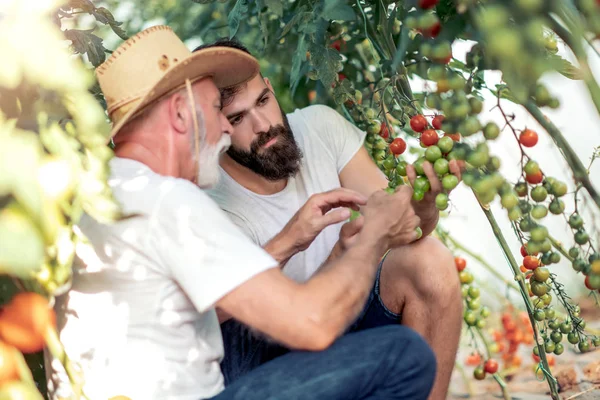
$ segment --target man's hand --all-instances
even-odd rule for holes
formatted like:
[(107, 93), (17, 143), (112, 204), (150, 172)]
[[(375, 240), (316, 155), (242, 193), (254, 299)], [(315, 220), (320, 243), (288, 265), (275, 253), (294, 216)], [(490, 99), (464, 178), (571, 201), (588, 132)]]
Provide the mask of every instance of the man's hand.
[(413, 192), (411, 188), (405, 185), (399, 187), (395, 193), (389, 194), (383, 190), (374, 193), (369, 199), (366, 206), (363, 209), (364, 221), (360, 241), (363, 238), (374, 237), (384, 241), (385, 249), (402, 246), (413, 242), (418, 239), (417, 227), (421, 225), (421, 218), (416, 214), (411, 201)]
[(334, 246), (326, 262), (334, 260), (340, 257), (344, 252), (355, 244), (359, 239), (359, 234), (364, 224), (364, 217), (360, 216), (354, 220), (346, 223), (341, 228), (338, 241)]
[(294, 246), (299, 252), (307, 249), (321, 231), (328, 226), (342, 222), (350, 217), (350, 212), (348, 208), (359, 211), (361, 206), (367, 204), (367, 199), (361, 194), (348, 189), (340, 188), (318, 194), (312, 195), (301, 209), (294, 215), (290, 221), (284, 228), (282, 232), (285, 232), (294, 239)]
[[(424, 198), (420, 201), (411, 201), (416, 214), (421, 218), (423, 235), (425, 236), (432, 232), (437, 224), (439, 217), (439, 212), (435, 204), (435, 199), (437, 194), (441, 193), (443, 188), (440, 179), (435, 172), (431, 163), (426, 160), (423, 164), (423, 170), (430, 183), (430, 190), (426, 192)], [(461, 177), (461, 171), (464, 166), (464, 162), (460, 162), (452, 159), (449, 163), (449, 171), (456, 176), (460, 183)], [(415, 170), (412, 165), (407, 165), (406, 170), (409, 181), (413, 186), (417, 175)]]
[(342, 188), (338, 188), (327, 192), (312, 195), (302, 207), (296, 213), (280, 233), (270, 240), (263, 248), (279, 262), (282, 267), (293, 256), (299, 252), (306, 250), (322, 230), (328, 226), (344, 221), (350, 217), (349, 207), (357, 212), (367, 201), (366, 197), (354, 191)]

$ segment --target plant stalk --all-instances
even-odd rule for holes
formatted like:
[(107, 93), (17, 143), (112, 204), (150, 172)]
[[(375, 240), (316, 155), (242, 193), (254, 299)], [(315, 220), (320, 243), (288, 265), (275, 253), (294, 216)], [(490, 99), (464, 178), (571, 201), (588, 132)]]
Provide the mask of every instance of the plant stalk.
[[(499, 385), (501, 389), (504, 400), (511, 400), (511, 397), (507, 387), (506, 383), (499, 373), (495, 372), (493, 375), (494, 378)], [(487, 358), (490, 359), (492, 354), (491, 355), (490, 347), (488, 342), (483, 334), (480, 329), (476, 328), (475, 330), (483, 343), (487, 354)]]
[(582, 185), (596, 204), (596, 205), (600, 210), (600, 195), (593, 186), (590, 180), (586, 169), (583, 164), (560, 131), (552, 122), (548, 120), (538, 107), (531, 100), (524, 104), (524, 106), (528, 111), (548, 133), (563, 154), (573, 173), (574, 180)]
[(518, 265), (494, 216), (492, 212), (481, 204), (480, 205), (492, 228), (494, 234), (507, 259), (519, 286), (534, 333), (535, 341), (539, 352), (540, 362), (542, 365), (542, 370), (547, 379), (551, 394), (552, 400), (559, 400), (558, 389), (558, 385), (556, 380), (551, 373), (547, 359), (543, 341), (540, 336), (534, 317), (533, 318), (534, 309), (528, 294), (528, 290), (523, 279)]
[(83, 392), (82, 386), (83, 380), (80, 373), (77, 372), (72, 362), (68, 357), (55, 329), (53, 328), (48, 328), (45, 337), (46, 345), (52, 356), (53, 357), (59, 360), (64, 367), (74, 392), (76, 400), (82, 398), (88, 400), (90, 399)]

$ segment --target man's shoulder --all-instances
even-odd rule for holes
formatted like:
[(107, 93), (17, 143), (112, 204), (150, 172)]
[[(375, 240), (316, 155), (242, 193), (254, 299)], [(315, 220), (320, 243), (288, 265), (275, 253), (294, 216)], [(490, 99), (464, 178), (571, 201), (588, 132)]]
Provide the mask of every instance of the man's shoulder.
[(120, 203), (126, 208), (139, 209), (136, 211), (143, 211), (152, 212), (159, 208), (167, 210), (188, 205), (203, 206), (208, 207), (215, 206), (213, 201), (199, 187), (187, 180), (174, 177), (161, 175), (152, 171), (149, 167), (139, 162), (120, 158), (111, 160), (111, 176), (109, 183)]
[(324, 122), (316, 118), (330, 116), (338, 114), (336, 110), (326, 105), (320, 104), (314, 104), (302, 108), (296, 109), (292, 112), (287, 114), (288, 119), (296, 120), (295, 119), (307, 121), (309, 123), (313, 123)]

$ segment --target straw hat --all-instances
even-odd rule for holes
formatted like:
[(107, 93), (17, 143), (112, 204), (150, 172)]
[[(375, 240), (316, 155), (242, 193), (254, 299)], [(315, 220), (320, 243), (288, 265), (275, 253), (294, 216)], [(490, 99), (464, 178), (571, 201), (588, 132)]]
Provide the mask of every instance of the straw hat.
[(151, 27), (130, 38), (117, 48), (109, 58), (95, 70), (101, 88), (106, 100), (108, 114), (113, 123), (112, 138), (123, 125), (147, 106), (182, 87), (188, 78), (192, 83), (203, 77), (212, 77), (216, 85), (221, 88), (237, 85), (248, 81), (260, 71), (256, 59), (242, 51), (227, 47), (211, 47), (192, 53), (168, 26), (161, 25)]

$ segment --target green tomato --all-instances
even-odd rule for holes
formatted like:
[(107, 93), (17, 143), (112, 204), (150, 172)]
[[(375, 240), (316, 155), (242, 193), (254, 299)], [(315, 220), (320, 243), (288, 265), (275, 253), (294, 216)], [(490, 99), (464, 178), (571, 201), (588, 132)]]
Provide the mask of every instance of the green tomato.
[(542, 186), (538, 186), (531, 190), (531, 196), (534, 201), (539, 202), (543, 202), (547, 197), (547, 190)]
[(477, 117), (473, 116), (471, 116), (466, 119), (463, 124), (463, 128), (460, 132), (465, 136), (470, 136), (478, 132), (482, 128), (480, 123)]
[(568, 252), (569, 256), (575, 259), (579, 256), (580, 252), (580, 249), (576, 247), (571, 247)]
[(551, 334), (551, 340), (556, 343), (560, 343), (562, 341), (563, 335), (561, 332), (554, 330)]
[(555, 349), (555, 344), (553, 341), (549, 340), (550, 341), (546, 341), (544, 346), (546, 354), (547, 353), (552, 353)]
[(510, 221), (515, 221), (522, 217), (522, 215), (521, 211), (519, 207), (514, 207), (508, 211), (508, 217)]
[[(446, 73), (446, 69), (444, 66), (440, 65), (433, 65), (428, 69), (427, 73), (428, 79), (434, 81), (438, 81), (445, 77)], [(432, 108), (436, 108), (438, 107), (434, 107)]]
[(543, 310), (539, 310), (539, 309), (534, 311), (534, 319), (537, 321), (543, 321), (545, 318), (545, 313)]
[(537, 242), (541, 242), (548, 237), (548, 231), (546, 227), (542, 226), (537, 226), (531, 229), (531, 239)]
[(424, 157), (419, 157), (413, 164), (413, 166), (417, 175), (424, 175), (423, 163), (426, 161)]
[(557, 252), (553, 252), (551, 253), (551, 257), (550, 259), (551, 263), (556, 264), (560, 262), (561, 258), (560, 254)]
[(564, 347), (561, 343), (557, 343), (555, 346), (554, 354), (557, 355), (561, 355), (564, 351)]
[[(523, 218), (519, 223), (519, 229), (524, 232), (528, 232), (532, 229), (533, 225), (533, 221), (532, 221), (528, 218)], [(522, 210), (520, 207), (520, 211), (522, 212)]]
[(590, 346), (588, 341), (586, 340), (582, 341), (580, 341), (578, 345), (579, 350), (583, 353), (588, 351), (590, 350)]
[(470, 289), (469, 290), (468, 293), (471, 298), (476, 299), (474, 298), (479, 298), (480, 294), (480, 290), (476, 287), (472, 286), (468, 288)]
[(480, 308), (481, 307), (480, 300), (478, 299), (468, 299), (467, 302), (467, 307), (471, 310), (476, 310)]
[(558, 181), (556, 181), (552, 183), (552, 191), (555, 196), (560, 197), (564, 196), (567, 192), (567, 186), (564, 182)]
[(580, 259), (575, 259), (572, 263), (572, 267), (576, 272), (580, 272), (586, 269), (587, 264), (584, 260)]
[(480, 314), (482, 318), (486, 318), (489, 317), (491, 312), (489, 308), (485, 306), (483, 306), (480, 311)]
[[(556, 316), (555, 311), (553, 308), (547, 308), (545, 312), (546, 314), (546, 319), (552, 319)], [(551, 302), (551, 297), (549, 294), (548, 296), (550, 299)], [(544, 302), (546, 302), (545, 299)]]
[(474, 167), (478, 168), (483, 166), (487, 163), (489, 159), (489, 155), (483, 152), (479, 151), (472, 151), (467, 157), (467, 162), (473, 166)]
[(498, 137), (500, 133), (500, 129), (497, 124), (493, 122), (488, 122), (483, 129), (483, 132), (485, 139), (489, 140), (493, 140), (497, 138)]
[(451, 191), (452, 190), (457, 186), (459, 182), (458, 178), (455, 175), (449, 174), (442, 178), (442, 184), (443, 188), (447, 191)]
[(412, 195), (413, 200), (417, 201), (421, 201), (424, 197), (425, 193), (422, 191), (417, 190), (413, 191), (413, 197)]
[(577, 344), (579, 341), (579, 335), (575, 332), (569, 332), (567, 336), (567, 339), (569, 343), (573, 344)]
[(442, 152), (438, 146), (434, 145), (432, 145), (427, 148), (425, 152), (425, 157), (428, 161), (432, 163), (441, 158), (442, 156)]
[(538, 220), (543, 218), (547, 216), (548, 212), (548, 209), (543, 205), (535, 205), (531, 211), (531, 215), (533, 218)]
[(568, 222), (571, 228), (576, 229), (580, 228), (582, 227), (584, 222), (582, 218), (579, 214), (574, 214), (570, 216)]
[(574, 236), (574, 239), (577, 244), (582, 245), (588, 242), (589, 240), (589, 236), (586, 231), (582, 228), (581, 228), (579, 229), (578, 229)]
[(454, 145), (454, 140), (447, 136), (443, 136), (443, 137), (439, 139), (437, 145), (444, 154), (445, 154), (449, 153), (452, 149)]
[(475, 97), (472, 97), (468, 99), (472, 114), (478, 114), (482, 112), (483, 108), (483, 102), (479, 99)]
[(447, 210), (448, 206), (448, 195), (445, 193), (438, 193), (435, 200), (436, 208), (441, 211)]
[(437, 175), (442, 176), (446, 175), (449, 171), (449, 161), (443, 158), (438, 158), (434, 163), (433, 168)]
[(396, 169), (396, 171), (398, 175), (403, 176), (401, 177), (407, 176), (406, 168), (407, 164), (405, 161), (401, 161), (397, 164)]
[(565, 209), (565, 205), (563, 201), (557, 198), (556, 198), (551, 201), (551, 202), (549, 206), (549, 209), (552, 214), (557, 215), (558, 215), (563, 213)]
[(512, 209), (518, 205), (519, 200), (516, 194), (511, 192), (512, 193), (507, 193), (502, 196), (501, 199), (501, 204), (504, 208), (508, 209)]
[(555, 319), (551, 319), (553, 320), (548, 321), (548, 326), (550, 329), (557, 330), (559, 329), (560, 325), (559, 321)]
[(415, 191), (419, 191), (426, 192), (430, 190), (430, 183), (426, 176), (418, 176), (415, 180), (414, 185), (414, 189)]
[(464, 314), (464, 321), (470, 326), (475, 326), (477, 321), (477, 317), (475, 313), (471, 310), (467, 310)]
[(560, 326), (560, 330), (563, 334), (567, 334), (571, 332), (573, 327), (571, 323), (564, 321), (566, 322), (561, 323)]
[(552, 249), (552, 245), (551, 241), (547, 238), (540, 243), (540, 247), (539, 247), (541, 252), (548, 252)]
[(535, 281), (531, 281), (531, 290), (533, 294), (539, 297), (542, 296), (547, 293), (549, 289), (547, 285), (543, 283)]

